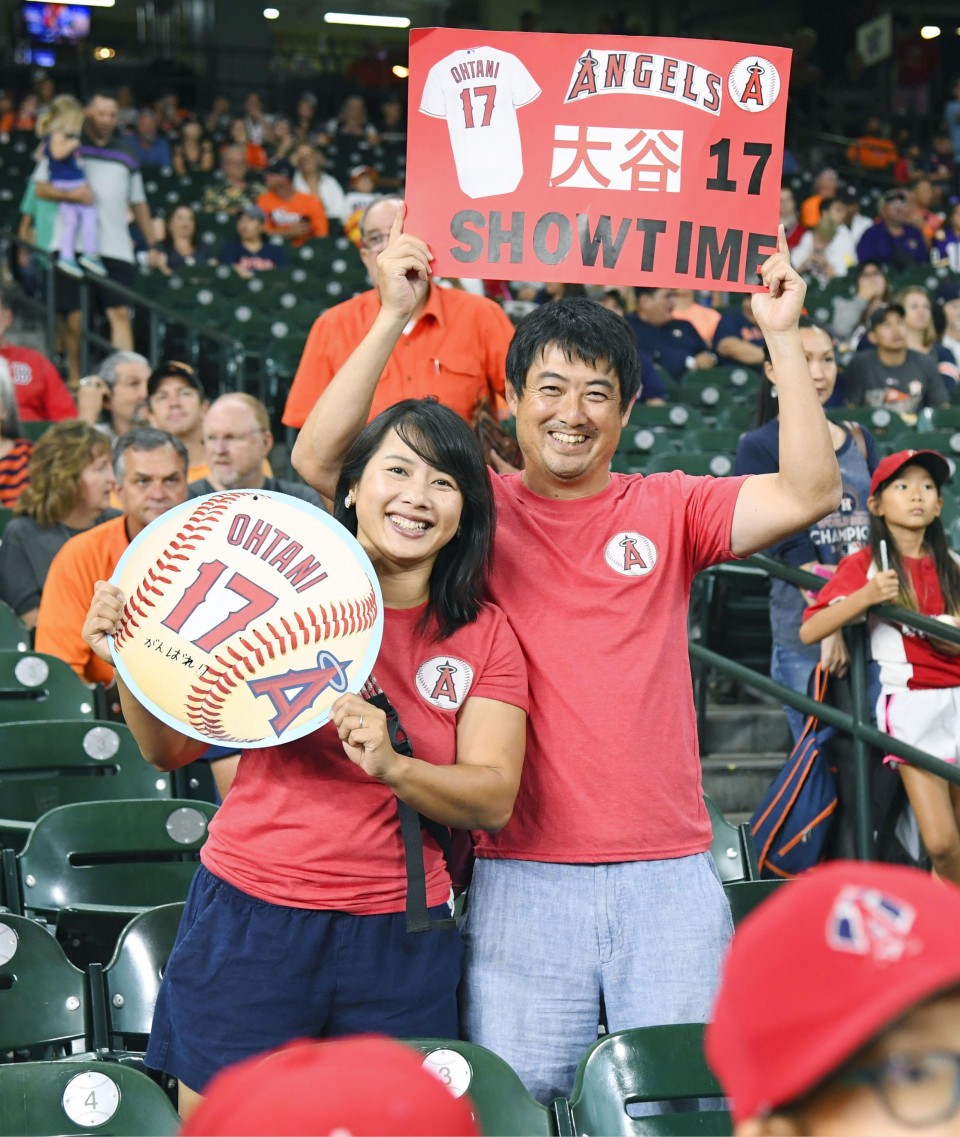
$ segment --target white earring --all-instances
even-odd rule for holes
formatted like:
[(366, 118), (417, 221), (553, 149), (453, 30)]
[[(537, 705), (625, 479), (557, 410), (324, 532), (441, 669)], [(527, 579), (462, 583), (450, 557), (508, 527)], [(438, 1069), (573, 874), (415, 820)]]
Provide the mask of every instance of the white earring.
[(348, 509), (352, 507), (354, 503), (354, 499), (352, 490), (349, 490), (346, 495), (344, 499), (344, 507)]

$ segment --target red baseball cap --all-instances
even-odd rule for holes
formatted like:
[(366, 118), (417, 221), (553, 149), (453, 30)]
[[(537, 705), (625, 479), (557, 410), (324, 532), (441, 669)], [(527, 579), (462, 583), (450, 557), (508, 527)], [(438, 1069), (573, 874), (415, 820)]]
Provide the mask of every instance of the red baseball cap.
[(929, 998), (960, 983), (960, 890), (916, 869), (873, 863), (836, 861), (783, 886), (740, 924), (726, 960), (718, 995), (705, 1038), (706, 1057), (730, 1099), (734, 1123), (767, 1114), (815, 1088), (893, 1022)]
[(903, 450), (882, 458), (871, 477), (870, 495), (874, 496), (882, 484), (894, 476), (904, 467), (910, 465), (918, 465), (926, 469), (934, 479), (939, 489), (951, 476), (951, 467), (946, 458), (936, 451), (928, 450)]
[(298, 1040), (279, 1049), (243, 1061), (221, 1072), (211, 1082), (204, 1098), (181, 1130), (181, 1137), (316, 1137), (327, 1134), (349, 1134), (355, 1137), (478, 1137), (480, 1131), (469, 1096), (455, 1096), (438, 1077), (424, 1067), (424, 1057), (413, 1049), (386, 1037), (368, 1035), (325, 1040)]

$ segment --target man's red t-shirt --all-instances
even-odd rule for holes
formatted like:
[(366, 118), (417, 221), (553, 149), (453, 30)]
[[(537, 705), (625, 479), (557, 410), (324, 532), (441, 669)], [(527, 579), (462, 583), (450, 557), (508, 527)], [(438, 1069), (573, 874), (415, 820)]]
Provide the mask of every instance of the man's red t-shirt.
[(77, 417), (77, 409), (71, 394), (54, 366), (40, 353), (31, 349), (10, 344), (5, 344), (0, 347), (0, 355), (9, 362), (20, 419), (27, 421), (57, 421)]

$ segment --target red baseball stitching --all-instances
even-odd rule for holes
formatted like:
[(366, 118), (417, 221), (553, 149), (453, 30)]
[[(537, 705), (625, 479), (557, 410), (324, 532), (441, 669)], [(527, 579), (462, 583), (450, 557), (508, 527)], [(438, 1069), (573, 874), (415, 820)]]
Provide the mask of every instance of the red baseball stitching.
[(229, 694), (250, 676), (255, 676), (265, 663), (264, 654), (270, 661), (301, 645), (316, 644), (369, 629), (375, 622), (378, 609), (375, 594), (371, 591), (364, 598), (326, 607), (318, 605), (279, 619), (282, 631), (270, 621), (249, 629), (239, 639), (246, 652), (242, 654), (232, 647), (214, 657), (221, 670), (209, 666), (187, 695), (186, 719), (191, 726), (211, 737), (235, 743), (249, 741), (232, 736), (224, 729), (220, 712)]
[(144, 595), (144, 590), (161, 596), (161, 590), (156, 587), (156, 583), (171, 584), (167, 573), (179, 573), (181, 566), (175, 561), (185, 561), (189, 559), (182, 550), (192, 552), (228, 511), (231, 503), (246, 496), (235, 492), (224, 492), (207, 499), (196, 508), (157, 559), (155, 567), (148, 569), (145, 577), (125, 603), (114, 637), (114, 647), (120, 651), (132, 636), (129, 627), (139, 628), (136, 616), (145, 617), (144, 606), (153, 608), (154, 602)]

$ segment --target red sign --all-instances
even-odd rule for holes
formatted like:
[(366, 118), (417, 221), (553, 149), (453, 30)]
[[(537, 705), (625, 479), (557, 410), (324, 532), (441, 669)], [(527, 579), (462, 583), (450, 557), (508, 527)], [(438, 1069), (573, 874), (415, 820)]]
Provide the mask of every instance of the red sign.
[(730, 42), (662, 38), (492, 32), (436, 28), (411, 32), (407, 179), (408, 229), (429, 243), (439, 275), (497, 279), (757, 290), (756, 268), (776, 246), (790, 54), (787, 49)]

